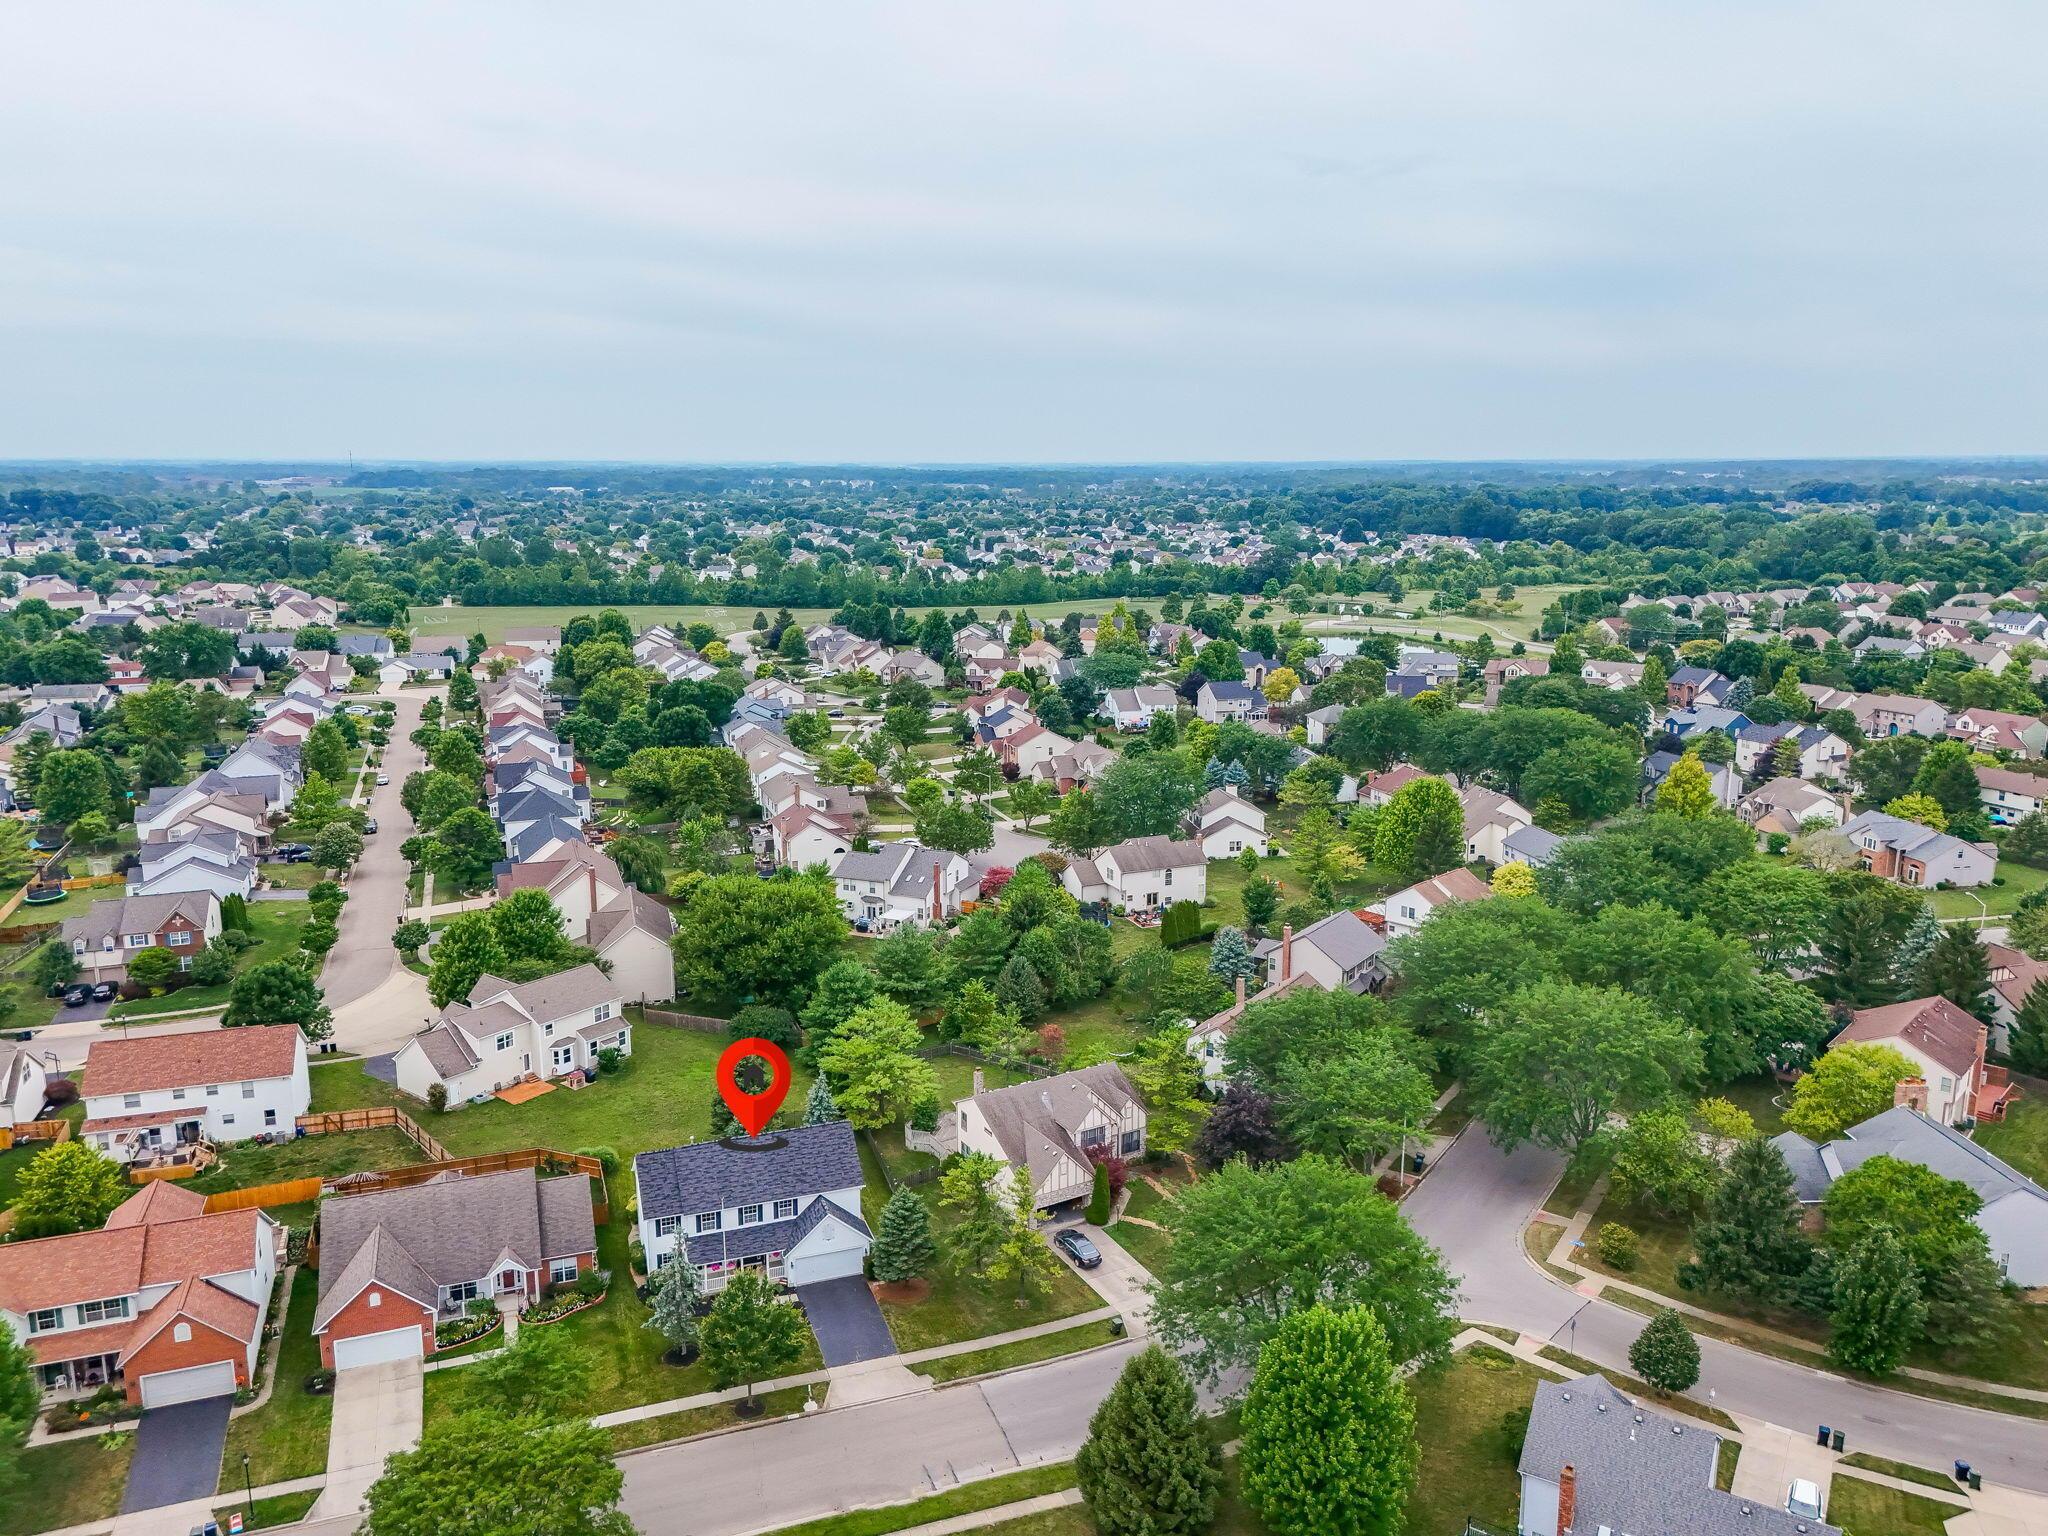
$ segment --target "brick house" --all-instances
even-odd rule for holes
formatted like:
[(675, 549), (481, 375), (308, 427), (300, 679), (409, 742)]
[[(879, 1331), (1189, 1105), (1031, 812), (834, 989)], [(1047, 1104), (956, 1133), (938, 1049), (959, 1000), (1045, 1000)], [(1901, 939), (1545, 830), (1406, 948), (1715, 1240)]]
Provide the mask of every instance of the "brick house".
[(127, 897), (95, 902), (84, 914), (63, 920), (59, 938), (70, 947), (83, 979), (94, 982), (127, 980), (129, 960), (144, 949), (163, 947), (177, 957), (180, 970), (189, 969), (192, 957), (221, 932), (220, 903), (209, 891), (185, 891), (171, 894)]

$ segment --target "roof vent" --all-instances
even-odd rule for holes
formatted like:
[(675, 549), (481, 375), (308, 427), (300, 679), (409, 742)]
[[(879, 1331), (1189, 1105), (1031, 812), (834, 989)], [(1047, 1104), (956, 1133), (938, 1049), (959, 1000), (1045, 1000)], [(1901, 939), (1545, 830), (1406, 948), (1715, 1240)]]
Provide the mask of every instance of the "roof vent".
[(1681, 1425), (1673, 1424), (1670, 1429), (1674, 1436), (1680, 1435), (1684, 1432)]
[(1562, 1393), (1562, 1399), (1565, 1403), (1571, 1401), (1571, 1394), (1568, 1390)]
[(1608, 1411), (1608, 1404), (1604, 1403), (1600, 1403), (1596, 1405), (1596, 1412), (1603, 1414)]
[(1634, 1423), (1641, 1424), (1645, 1422), (1645, 1417), (1642, 1413), (1638, 1412), (1633, 1415)]
[(1741, 1507), (1741, 1513), (1746, 1517), (1753, 1513), (1751, 1506), (1745, 1503)]

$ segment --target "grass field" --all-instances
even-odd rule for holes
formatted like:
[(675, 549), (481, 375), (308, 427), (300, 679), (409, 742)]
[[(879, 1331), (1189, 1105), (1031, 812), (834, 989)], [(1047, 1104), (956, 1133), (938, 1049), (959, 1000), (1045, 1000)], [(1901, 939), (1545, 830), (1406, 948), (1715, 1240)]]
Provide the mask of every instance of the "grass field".
[[(0, 1153), (0, 1209), (4, 1209), (13, 1203), (20, 1172), (33, 1157), (52, 1144), (47, 1142), (32, 1142), (19, 1145)], [(71, 1120), (74, 1130), (84, 1117), (84, 1107), (81, 1102), (68, 1107), (57, 1117)]]
[[(278, 1145), (261, 1146), (250, 1143), (220, 1143), (221, 1160), (204, 1173), (184, 1183), (185, 1188), (201, 1193), (246, 1188), (310, 1177), (332, 1180), (355, 1172), (405, 1166), (425, 1161), (425, 1155), (397, 1129), (384, 1129), (305, 1137)], [(330, 1072), (346, 1069), (331, 1066)]]
[(2002, 1122), (1980, 1122), (1973, 1138), (1983, 1147), (2038, 1183), (2048, 1181), (2048, 1100), (2029, 1096), (2013, 1104)]
[(2002, 883), (1970, 889), (1936, 890), (1929, 895), (1929, 904), (1938, 918), (1974, 918), (1987, 914), (1994, 917), (2011, 914), (2024, 897), (2048, 884), (2048, 871), (2009, 861), (2001, 861), (1995, 874)]
[(320, 1365), (318, 1342), (311, 1330), (319, 1277), (313, 1269), (302, 1266), (295, 1276), (288, 1303), (272, 1395), (263, 1407), (230, 1420), (218, 1491), (225, 1496), (238, 1490), (242, 1479), (241, 1456), (250, 1455), (249, 1479), (255, 1486), (323, 1472), (333, 1403), (330, 1394), (306, 1394), (302, 1384)]
[[(624, 1071), (578, 1092), (559, 1089), (519, 1107), (495, 1101), (429, 1117), (420, 1103), (347, 1063), (321, 1067), (312, 1072), (313, 1110), (320, 1111), (394, 1104), (416, 1116), (456, 1156), (531, 1147), (571, 1151), (583, 1146), (610, 1145), (628, 1160), (636, 1153), (709, 1137), (714, 1065), (727, 1043), (725, 1036), (647, 1024), (636, 1019), (633, 1034), (634, 1057)], [(800, 1115), (810, 1078), (798, 1067), (783, 1113)]]
[(1520, 586), (1509, 603), (1493, 605), (1505, 610), (1498, 614), (1470, 617), (1452, 612), (1434, 613), (1428, 607), (1435, 593), (1428, 589), (1405, 591), (1399, 603), (1392, 603), (1382, 594), (1369, 594), (1360, 599), (1345, 600), (1372, 602), (1378, 611), (1374, 615), (1342, 614), (1340, 626), (1319, 627), (1311, 633), (1336, 633), (1371, 629), (1433, 636), (1440, 633), (1448, 640), (1471, 640), (1486, 632), (1497, 642), (1531, 641), (1539, 630), (1542, 612), (1565, 593), (1580, 589), (1575, 584)]
[(17, 1459), (27, 1492), (0, 1499), (0, 1536), (26, 1536), (33, 1532), (110, 1520), (118, 1511), (133, 1452), (132, 1429), (20, 1451)]
[(941, 1383), (975, 1375), (1042, 1361), (1112, 1342), (1118, 1337), (1107, 1321), (1091, 1323), (979, 1351), (972, 1351), (932, 1361), (913, 1369)]
[(1942, 1536), (1947, 1519), (1963, 1512), (1964, 1507), (1882, 1486), (1860, 1478), (1838, 1475), (1832, 1481), (1825, 1518), (1845, 1531), (1848, 1536)]

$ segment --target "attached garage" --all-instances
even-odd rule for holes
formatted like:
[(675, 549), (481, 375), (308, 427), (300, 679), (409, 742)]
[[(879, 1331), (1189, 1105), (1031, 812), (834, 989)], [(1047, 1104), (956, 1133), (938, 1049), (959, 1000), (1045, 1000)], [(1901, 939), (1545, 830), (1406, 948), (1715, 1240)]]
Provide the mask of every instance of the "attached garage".
[(787, 1257), (785, 1266), (788, 1283), (793, 1286), (807, 1285), (826, 1280), (860, 1275), (863, 1270), (863, 1251), (858, 1248), (845, 1248), (814, 1253), (792, 1253)]
[(422, 1333), (417, 1325), (399, 1329), (336, 1339), (333, 1344), (334, 1367), (340, 1370), (398, 1360), (419, 1358), (422, 1352)]
[(235, 1366), (229, 1360), (189, 1368), (158, 1372), (145, 1376), (141, 1384), (141, 1404), (145, 1409), (166, 1407), (171, 1405), (233, 1394), (236, 1389)]

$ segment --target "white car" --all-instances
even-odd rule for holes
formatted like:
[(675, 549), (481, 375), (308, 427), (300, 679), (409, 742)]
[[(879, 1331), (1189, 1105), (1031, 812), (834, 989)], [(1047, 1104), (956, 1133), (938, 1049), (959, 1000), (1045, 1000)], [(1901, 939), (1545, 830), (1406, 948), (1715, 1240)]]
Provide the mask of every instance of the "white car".
[(383, 786), (390, 784), (390, 780), (388, 775), (380, 772), (376, 777), (376, 785)]
[(1804, 1479), (1796, 1479), (1791, 1482), (1785, 1507), (1787, 1512), (1797, 1517), (1818, 1520), (1822, 1517), (1821, 1495), (1816, 1482)]

